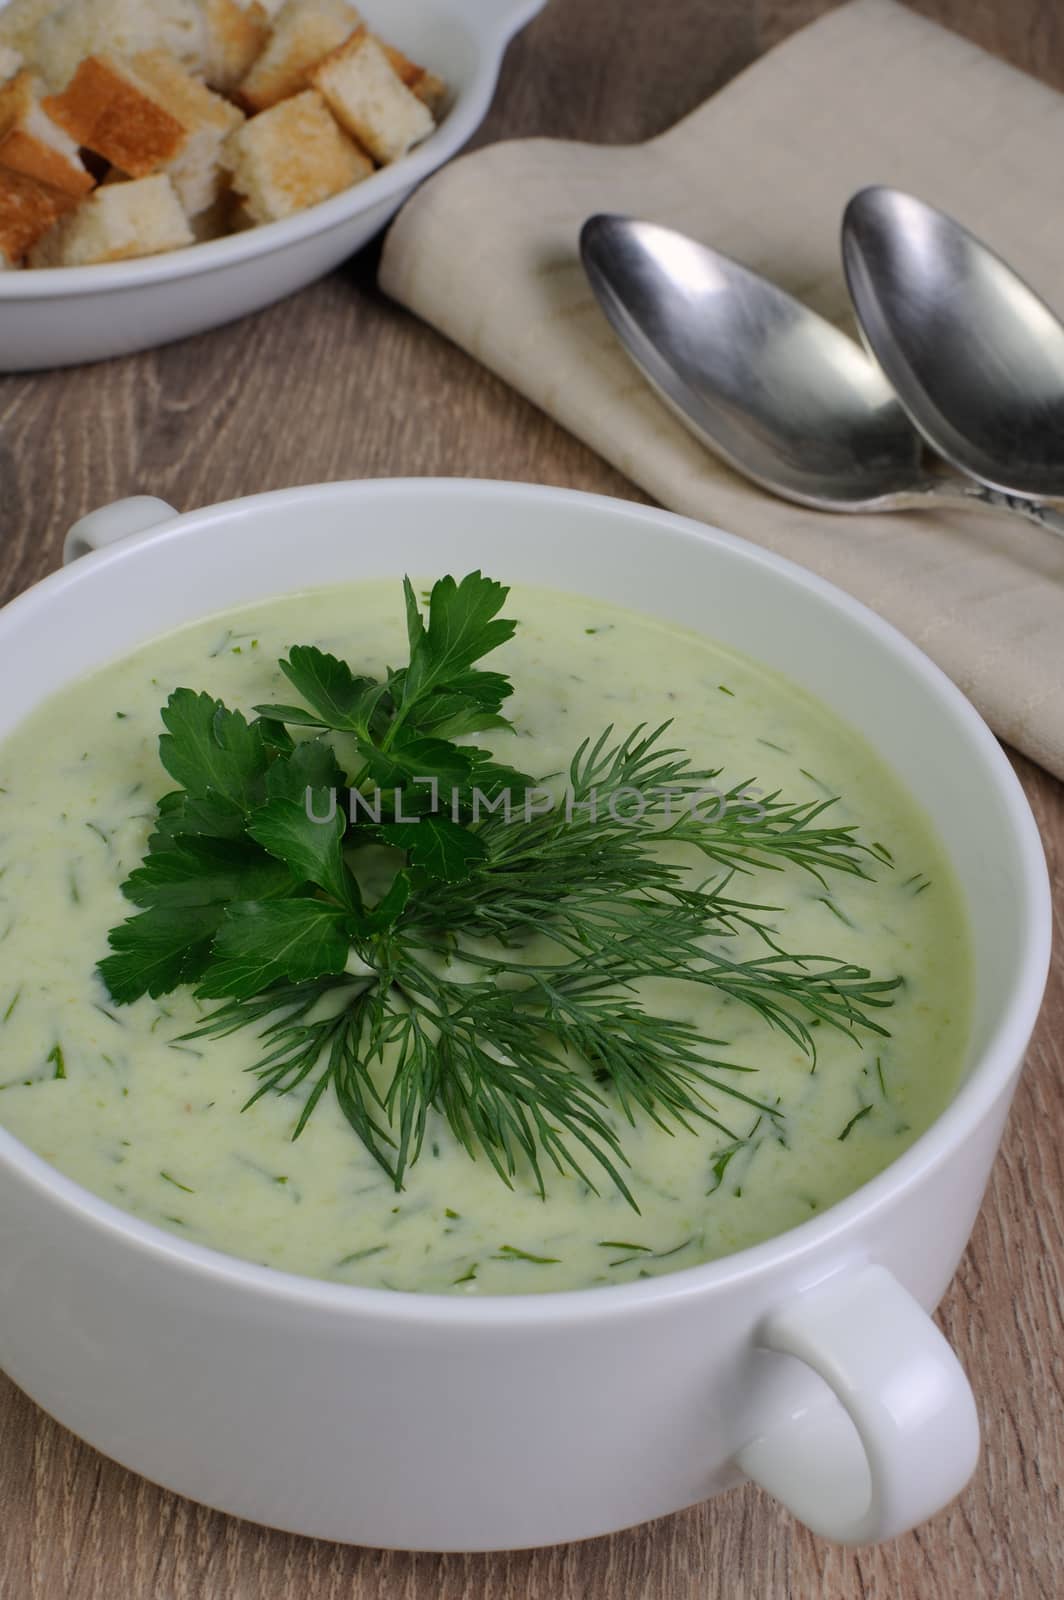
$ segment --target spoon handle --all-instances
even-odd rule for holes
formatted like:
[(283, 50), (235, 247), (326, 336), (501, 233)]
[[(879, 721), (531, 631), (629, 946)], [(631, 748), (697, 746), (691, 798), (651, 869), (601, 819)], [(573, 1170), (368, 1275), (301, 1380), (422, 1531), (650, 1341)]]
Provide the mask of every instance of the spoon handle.
[(1043, 503), (960, 478), (930, 479), (923, 487), (925, 498), (941, 505), (970, 507), (974, 503), (990, 509), (1006, 511), (1024, 518), (1064, 538), (1064, 514)]

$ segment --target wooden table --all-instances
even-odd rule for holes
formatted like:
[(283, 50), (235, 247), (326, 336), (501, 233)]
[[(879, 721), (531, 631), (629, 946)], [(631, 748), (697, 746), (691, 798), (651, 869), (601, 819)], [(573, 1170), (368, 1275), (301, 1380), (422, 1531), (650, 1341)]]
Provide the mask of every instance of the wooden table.
[[(750, 1486), (651, 1525), (581, 1545), (492, 1556), (416, 1555), (331, 1546), (243, 1524), (161, 1491), (84, 1447), (0, 1377), (0, 1600), (528, 1600), (1036, 1600), (1064, 1595), (1061, 1488), (1064, 1466), (1061, 1394), (1062, 1196), (1064, 957), (1055, 964), (1045, 1010), (972, 1245), (938, 1315), (979, 1395), (985, 1446), (976, 1479), (951, 1509), (920, 1530), (882, 1547), (853, 1554), (813, 1538)], [(365, 476), (433, 473), (526, 479), (639, 498), (627, 482), (462, 354), (376, 294), (374, 250), (299, 297), (226, 330), (155, 352), (84, 370), (0, 379), (0, 599), (6, 599), (57, 565), (64, 529), (86, 510), (129, 492), (154, 492), (185, 508), (292, 483)], [(831, 7), (832, 0), (670, 0), (640, 6), (608, 0), (556, 0), (510, 49), (495, 107), (478, 140), (534, 134), (629, 142), (660, 132), (786, 33)], [(1064, 11), (1058, 0), (918, 0), (918, 8), (1064, 88)], [(1064, 788), (1026, 762), (1017, 761), (1055, 870), (1058, 922), (1064, 902)]]

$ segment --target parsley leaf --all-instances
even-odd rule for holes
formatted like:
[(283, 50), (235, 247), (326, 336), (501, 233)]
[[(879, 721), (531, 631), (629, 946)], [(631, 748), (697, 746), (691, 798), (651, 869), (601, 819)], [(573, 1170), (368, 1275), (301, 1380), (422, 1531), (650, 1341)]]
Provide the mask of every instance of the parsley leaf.
[(220, 797), (245, 810), (258, 799), (268, 760), (260, 726), (249, 723), (239, 711), (229, 711), (221, 702), (207, 694), (179, 688), (171, 696), (161, 718), (168, 731), (160, 738), (159, 751), (163, 766), (192, 798)]
[(206, 837), (188, 836), (169, 848), (153, 850), (122, 886), (123, 895), (138, 906), (203, 906), (235, 900), (265, 898), (290, 891), (294, 887), (292, 874), (282, 863), (245, 844)]
[(416, 822), (383, 824), (374, 831), (384, 842), (407, 852), (410, 864), (429, 877), (449, 883), (458, 883), (469, 879), (476, 863), (486, 860), (486, 847), (474, 832), (444, 817), (426, 816)]
[(122, 1005), (146, 995), (158, 997), (199, 978), (211, 961), (211, 940), (223, 917), (224, 907), (218, 903), (211, 905), (155, 906), (128, 920), (110, 933), (109, 941), (114, 953), (101, 961), (98, 967), (113, 1000)]
[[(331, 654), (310, 646), (297, 646), (290, 649), (288, 658), (280, 662), (281, 669), (311, 707), (318, 725), (332, 729), (353, 732), (368, 740), (375, 711), (386, 687), (373, 678), (354, 675), (348, 665)], [(292, 714), (293, 707), (256, 707), (261, 714), (290, 722), (309, 721), (305, 713)]]
[(370, 909), (363, 912), (360, 918), (360, 931), (368, 935), (377, 934), (395, 926), (406, 908), (413, 888), (411, 873), (402, 869), (393, 879), (385, 895)]
[(289, 868), (296, 881), (316, 885), (350, 910), (356, 910), (360, 904), (359, 886), (343, 860), (342, 843), (346, 821), (341, 811), (336, 811), (329, 822), (317, 821), (309, 815), (306, 805), (290, 798), (278, 797), (272, 799), (252, 814), (247, 829), (249, 836)]
[(510, 681), (498, 673), (474, 672), (457, 676), (444, 688), (437, 689), (419, 701), (410, 721), (422, 733), (433, 733), (438, 737), (450, 739), (474, 732), (512, 729), (512, 723), (499, 714), (499, 707), (512, 691)]
[(458, 583), (450, 576), (440, 579), (431, 589), (428, 627), (421, 618), (409, 578), (404, 583), (410, 653), (410, 662), (400, 681), (399, 713), (403, 718), (438, 686), (451, 686), (460, 675), (466, 675), (459, 692), (476, 697), (479, 674), (467, 673), (472, 664), (510, 639), (516, 630), (516, 621), (497, 618), (509, 591), (506, 586), (472, 572)]
[(272, 798), (285, 798), (306, 803), (306, 790), (312, 789), (315, 815), (323, 815), (328, 809), (326, 792), (340, 789), (346, 780), (332, 748), (323, 738), (310, 738), (296, 744), (290, 753), (270, 766), (266, 778), (266, 794)]
[(283, 721), (269, 718), (259, 717), (254, 725), (258, 729), (268, 756), (289, 755), (295, 748), (293, 739)]
[(297, 983), (344, 972), (350, 949), (349, 913), (342, 908), (309, 898), (230, 904), (215, 936), (210, 964), (196, 992), (202, 998), (251, 997), (283, 980)]
[(237, 841), (244, 836), (245, 808), (234, 801), (215, 795), (197, 798), (180, 789), (163, 796), (158, 803), (155, 830), (149, 841), (149, 849), (165, 848), (166, 844), (186, 836), (200, 836)]
[(367, 755), (368, 774), (381, 786), (402, 788), (415, 780), (436, 779), (440, 789), (445, 791), (465, 783), (472, 775), (480, 752), (454, 744), (442, 739), (422, 737), (410, 730), (404, 730), (388, 751), (371, 750)]

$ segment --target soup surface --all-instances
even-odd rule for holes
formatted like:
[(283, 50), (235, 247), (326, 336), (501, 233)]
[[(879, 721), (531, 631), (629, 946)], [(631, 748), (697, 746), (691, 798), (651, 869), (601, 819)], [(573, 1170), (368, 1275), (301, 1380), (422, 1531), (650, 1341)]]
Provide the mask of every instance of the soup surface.
[(723, 1043), (713, 1053), (755, 1069), (742, 1086), (781, 1110), (777, 1127), (742, 1102), (714, 1101), (728, 1134), (713, 1126), (669, 1133), (640, 1116), (633, 1128), (611, 1112), (631, 1167), (626, 1173), (639, 1213), (606, 1181), (597, 1194), (578, 1178), (548, 1169), (545, 1201), (526, 1172), (508, 1190), (483, 1156), (473, 1161), (433, 1113), (423, 1153), (398, 1193), (326, 1094), (297, 1141), (291, 1140), (302, 1096), (268, 1093), (245, 1111), (256, 1054), (253, 1031), (189, 1043), (180, 1040), (211, 1008), (188, 989), (115, 1007), (96, 970), (111, 928), (132, 912), (119, 885), (143, 857), (157, 799), (174, 785), (158, 762), (159, 710), (175, 686), (206, 690), (239, 709), (293, 696), (276, 663), (293, 643), (316, 643), (368, 673), (406, 658), (398, 583), (362, 583), (265, 602), (190, 626), (110, 665), (39, 709), (0, 749), (0, 1124), (55, 1166), (113, 1204), (192, 1241), (293, 1273), (372, 1286), (470, 1295), (523, 1293), (615, 1283), (692, 1266), (761, 1241), (806, 1220), (880, 1171), (925, 1129), (951, 1097), (961, 1069), (969, 1015), (969, 950), (960, 894), (928, 821), (859, 735), (790, 683), (738, 654), (635, 614), (533, 588), (514, 589), (504, 611), (521, 625), (487, 665), (512, 676), (514, 732), (475, 736), (501, 759), (533, 774), (563, 771), (583, 738), (674, 718), (670, 738), (704, 767), (723, 767), (722, 786), (745, 780), (795, 801), (841, 796), (830, 816), (888, 850), (893, 866), (871, 861), (874, 882), (834, 873), (826, 886), (794, 867), (744, 880), (743, 896), (769, 907), (788, 951), (827, 954), (905, 980), (883, 1018), (890, 1037), (855, 1040), (820, 1026), (816, 1063), (749, 1009), (706, 988), (655, 980), (654, 1003)]

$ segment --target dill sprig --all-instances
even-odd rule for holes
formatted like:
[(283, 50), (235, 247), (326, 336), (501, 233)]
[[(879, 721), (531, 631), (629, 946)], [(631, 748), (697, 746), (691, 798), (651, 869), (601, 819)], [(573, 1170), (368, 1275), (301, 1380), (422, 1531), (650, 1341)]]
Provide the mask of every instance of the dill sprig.
[[(304, 704), (260, 706), (253, 722), (207, 695), (177, 689), (164, 710), (160, 759), (181, 787), (161, 800), (146, 859), (122, 887), (140, 911), (112, 932), (101, 974), (118, 1004), (188, 984), (216, 1006), (184, 1040), (256, 1030), (255, 1092), (301, 1095), (296, 1138), (330, 1089), (348, 1123), (398, 1189), (437, 1117), (472, 1157), (484, 1156), (507, 1185), (524, 1173), (545, 1194), (549, 1171), (572, 1174), (593, 1189), (603, 1175), (638, 1209), (625, 1177), (624, 1128), (645, 1117), (670, 1132), (710, 1125), (735, 1141), (728, 1115), (748, 1106), (774, 1126), (784, 1114), (742, 1086), (749, 1069), (720, 1055), (723, 1043), (649, 1004), (645, 983), (707, 986), (784, 1034), (815, 1061), (814, 1027), (823, 1024), (853, 1037), (886, 1032), (878, 1017), (899, 981), (823, 954), (787, 951), (779, 911), (737, 894), (757, 873), (800, 869), (825, 886), (830, 873), (864, 877), (881, 857), (827, 817), (832, 798), (797, 805), (746, 782), (719, 789), (720, 770), (695, 767), (685, 752), (666, 743), (669, 724), (583, 741), (566, 772), (535, 784), (462, 736), (510, 726), (500, 711), (513, 686), (474, 664), (512, 635), (514, 624), (498, 617), (507, 589), (474, 574), (434, 585), (426, 622), (405, 583), (410, 662), (374, 680), (312, 646), (295, 647), (280, 665)], [(383, 845), (394, 870), (386, 892), (370, 904), (366, 861), (379, 867)], [(343, 785), (355, 792), (351, 805), (335, 804)]]

